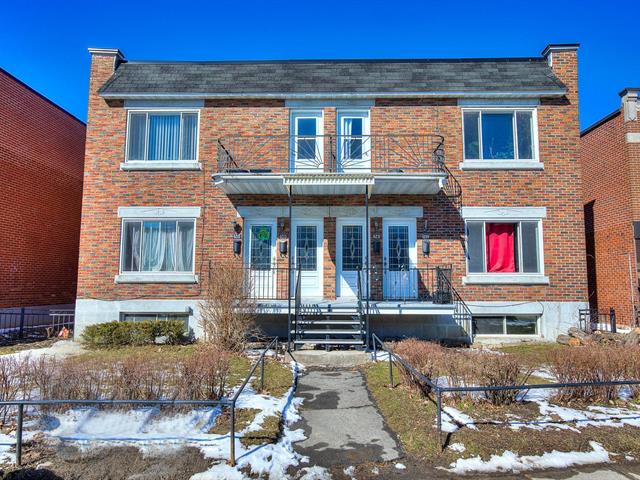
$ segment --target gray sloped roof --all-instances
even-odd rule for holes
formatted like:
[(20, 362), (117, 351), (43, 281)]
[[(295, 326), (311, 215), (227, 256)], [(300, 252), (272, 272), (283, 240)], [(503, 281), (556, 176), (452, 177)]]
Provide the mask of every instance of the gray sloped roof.
[(396, 94), (429, 94), (446, 93), (452, 95), (479, 92), (506, 92), (525, 93), (529, 92), (564, 93), (565, 87), (542, 58), (522, 58), (516, 59), (394, 60), (332, 60), (241, 62), (123, 62), (99, 91), (105, 97), (123, 97), (163, 95), (218, 96), (282, 96)]

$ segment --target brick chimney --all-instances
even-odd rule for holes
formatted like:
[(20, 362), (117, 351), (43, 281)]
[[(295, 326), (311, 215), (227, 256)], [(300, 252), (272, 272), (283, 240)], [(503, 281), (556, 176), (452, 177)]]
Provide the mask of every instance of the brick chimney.
[(621, 109), (624, 115), (624, 121), (627, 122), (637, 121), (640, 109), (639, 99), (640, 87), (636, 88), (626, 88), (619, 93), (621, 100)]
[(104, 104), (104, 100), (100, 99), (97, 92), (100, 88), (108, 79), (125, 59), (121, 51), (117, 49), (88, 48), (91, 57), (88, 114), (87, 123), (89, 127), (92, 119), (92, 114), (95, 108), (101, 106), (95, 102), (99, 102)]
[(541, 56), (546, 59), (548, 64), (561, 81), (565, 84), (568, 90), (567, 97), (577, 108), (578, 102), (578, 70), (577, 51), (580, 44), (548, 44), (542, 52)]

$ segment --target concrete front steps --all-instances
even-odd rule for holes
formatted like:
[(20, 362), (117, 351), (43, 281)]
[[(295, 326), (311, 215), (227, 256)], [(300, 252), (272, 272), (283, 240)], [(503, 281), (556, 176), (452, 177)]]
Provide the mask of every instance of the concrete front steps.
[(331, 351), (317, 350), (299, 350), (287, 355), (288, 359), (298, 362), (306, 367), (343, 368), (350, 368), (366, 364), (372, 361), (372, 357), (370, 352), (354, 350), (335, 350)]

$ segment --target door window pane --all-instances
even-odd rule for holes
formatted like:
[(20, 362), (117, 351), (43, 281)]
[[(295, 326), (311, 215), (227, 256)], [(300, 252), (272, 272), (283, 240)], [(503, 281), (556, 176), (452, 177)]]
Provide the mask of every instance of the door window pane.
[(180, 122), (180, 115), (149, 114), (149, 135), (148, 160), (179, 160)]
[(363, 133), (363, 118), (343, 118), (343, 159), (362, 159), (363, 149), (363, 141), (362, 137)]
[(409, 254), (409, 227), (405, 225), (388, 226), (388, 252), (389, 256), (388, 261), (388, 266), (390, 271), (407, 271), (410, 265)]
[(464, 159), (480, 159), (479, 142), (479, 136), (478, 132), (479, 126), (479, 112), (465, 112), (463, 117), (464, 139)]
[(539, 273), (538, 233), (538, 222), (521, 222), (522, 252), (522, 271), (529, 273)]
[(315, 159), (316, 155), (317, 120), (313, 118), (299, 118), (297, 121), (297, 158), (303, 160), (310, 160)]
[(135, 221), (137, 222), (125, 222), (124, 225), (123, 239), (122, 256), (122, 272), (134, 272), (139, 271), (140, 267), (141, 228), (141, 222)]
[(467, 243), (468, 269), (470, 273), (479, 273), (484, 272), (484, 250), (483, 227), (483, 223), (479, 222), (469, 222), (467, 225), (468, 234)]
[(504, 335), (504, 317), (500, 316), (493, 317), (491, 316), (485, 316), (477, 317), (473, 316), (473, 321), (475, 328), (475, 333), (481, 335)]
[(342, 270), (347, 271), (354, 271), (362, 269), (362, 238), (363, 228), (359, 225), (342, 226)]
[(509, 335), (535, 335), (537, 332), (537, 317), (517, 316), (506, 316), (506, 333)]
[(271, 226), (267, 225), (253, 225), (251, 228), (251, 234), (250, 261), (250, 265), (253, 270), (269, 270), (271, 267)]
[(533, 159), (533, 150), (534, 152), (533, 143), (532, 118), (532, 112), (517, 112), (516, 115), (518, 146), (518, 159)]
[(129, 133), (127, 158), (130, 160), (145, 160), (146, 127), (146, 114), (131, 113), (129, 119)]
[(495, 159), (514, 159), (513, 113), (482, 113), (482, 132), (483, 158), (488, 160)]
[(302, 271), (317, 271), (317, 248), (318, 244), (317, 237), (317, 227), (312, 225), (304, 225), (296, 227), (296, 262)]

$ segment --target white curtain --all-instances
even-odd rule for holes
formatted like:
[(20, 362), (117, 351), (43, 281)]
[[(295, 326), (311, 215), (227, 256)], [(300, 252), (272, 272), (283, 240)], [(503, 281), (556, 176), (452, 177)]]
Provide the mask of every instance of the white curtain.
[(175, 257), (176, 239), (176, 221), (167, 222), (152, 221), (150, 222), (144, 222), (143, 264), (142, 271), (175, 271), (175, 266), (174, 261)]
[(176, 262), (176, 271), (193, 271), (193, 258), (194, 236), (194, 222), (189, 221), (187, 222), (178, 222), (178, 228), (176, 244), (177, 255)]
[(140, 223), (131, 224), (131, 236), (130, 243), (132, 250), (132, 259), (131, 266), (132, 271), (138, 271), (140, 267), (140, 252), (141, 232)]
[(180, 125), (180, 115), (149, 115), (149, 135), (148, 160), (179, 160)]

